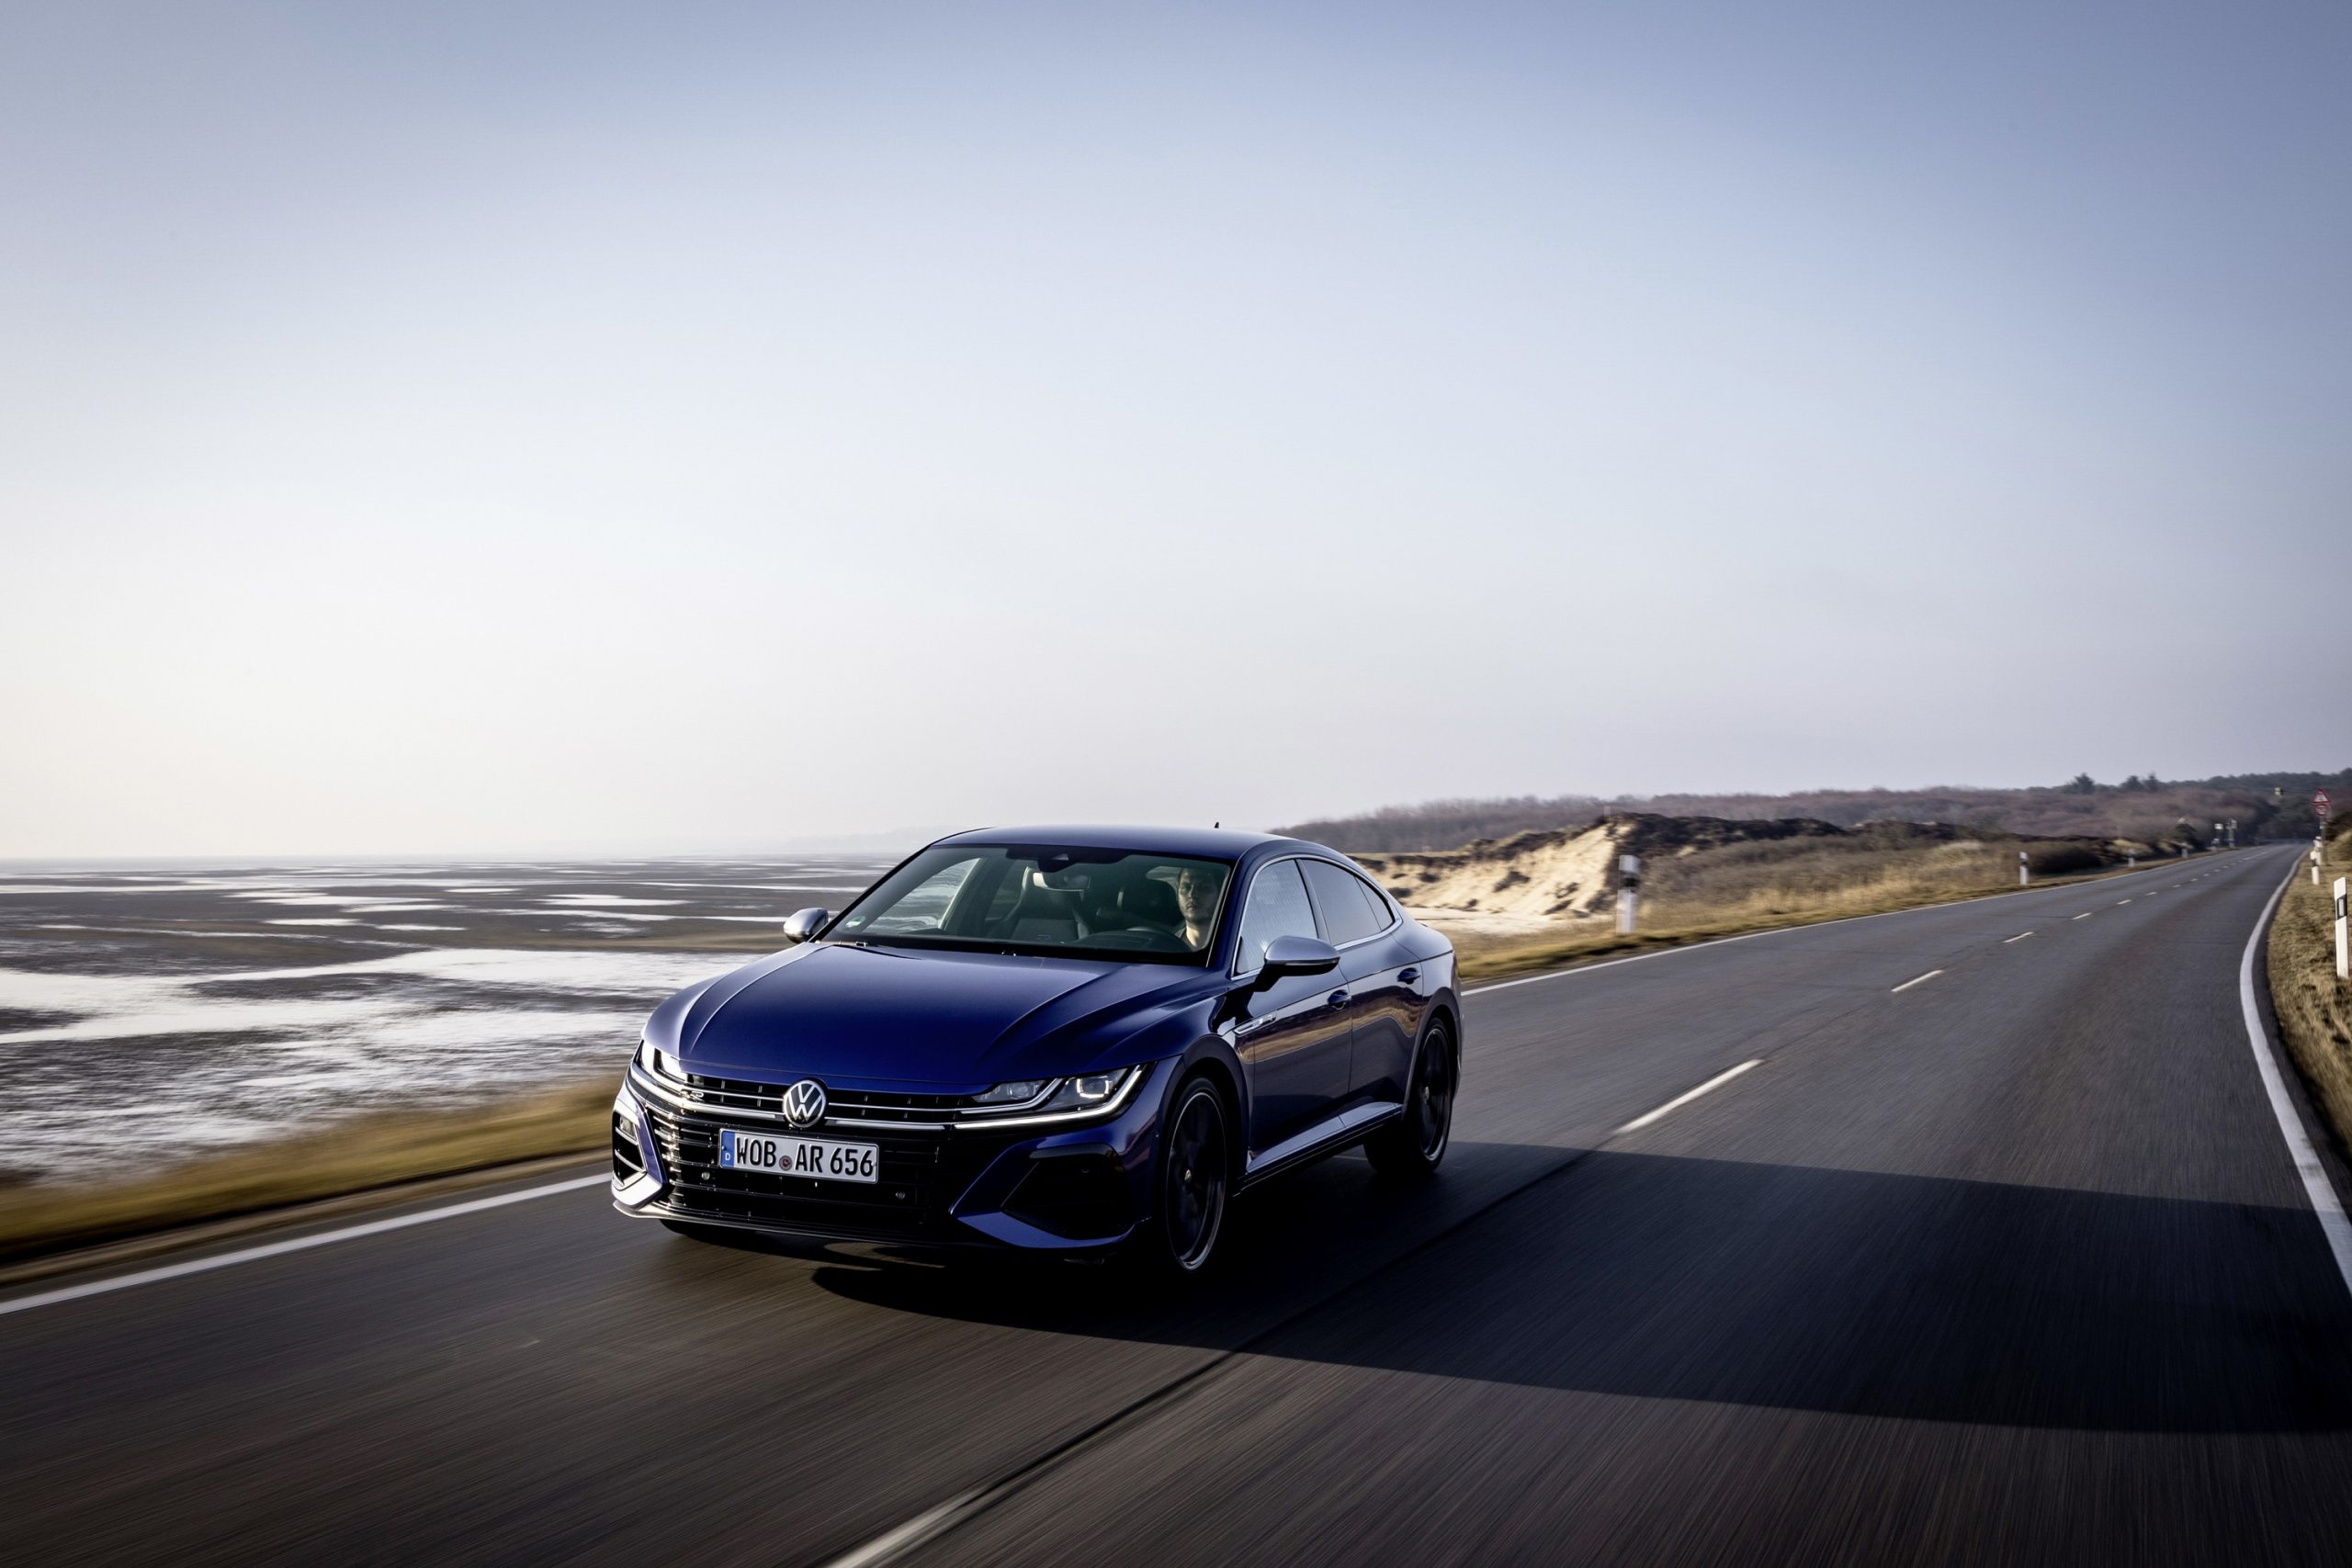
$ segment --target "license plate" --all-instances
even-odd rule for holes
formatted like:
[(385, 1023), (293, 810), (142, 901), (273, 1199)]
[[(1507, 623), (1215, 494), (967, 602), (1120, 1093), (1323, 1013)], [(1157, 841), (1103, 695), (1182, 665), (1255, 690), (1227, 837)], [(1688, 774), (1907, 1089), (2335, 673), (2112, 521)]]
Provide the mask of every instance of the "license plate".
[(877, 1182), (878, 1146), (727, 1129), (721, 1129), (718, 1165), (723, 1168), (868, 1184)]

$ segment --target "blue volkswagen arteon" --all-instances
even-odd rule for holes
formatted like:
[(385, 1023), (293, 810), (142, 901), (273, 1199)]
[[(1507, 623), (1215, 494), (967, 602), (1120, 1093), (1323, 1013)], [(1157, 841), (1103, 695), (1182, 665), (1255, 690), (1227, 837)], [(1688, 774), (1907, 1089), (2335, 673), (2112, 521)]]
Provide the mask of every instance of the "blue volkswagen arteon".
[(786, 922), (786, 950), (679, 993), (655, 1010), (614, 1106), (612, 1190), (617, 1207), (695, 1235), (728, 1226), (808, 1236), (1080, 1254), (1127, 1247), (1181, 1275), (1204, 1269), (1216, 1254), (1229, 1196), (1283, 1169), (1361, 1144), (1382, 1172), (1427, 1177), (1444, 1156), (1461, 1061), (1453, 950), (1337, 852), (1297, 840), (1219, 830), (1040, 827), (967, 832), (935, 842), (899, 864), (842, 913), (803, 909)]

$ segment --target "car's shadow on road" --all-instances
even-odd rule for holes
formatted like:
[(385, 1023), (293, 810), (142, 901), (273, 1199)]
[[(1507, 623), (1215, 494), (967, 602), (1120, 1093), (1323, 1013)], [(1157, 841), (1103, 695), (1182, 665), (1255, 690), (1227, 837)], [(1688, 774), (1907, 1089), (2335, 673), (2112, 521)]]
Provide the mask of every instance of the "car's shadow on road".
[(1440, 1182), (1416, 1190), (1380, 1183), (1357, 1158), (1336, 1160), (1235, 1205), (1227, 1269), (1174, 1299), (1135, 1290), (1107, 1271), (1049, 1266), (942, 1269), (829, 1258), (811, 1275), (819, 1288), (882, 1309), (1049, 1332), (1227, 1349), (1276, 1358), (1539, 1387), (1934, 1420), (2132, 1431), (2283, 1431), (2352, 1427), (2352, 1305), (2309, 1211), (1651, 1155), (1460, 1144)]

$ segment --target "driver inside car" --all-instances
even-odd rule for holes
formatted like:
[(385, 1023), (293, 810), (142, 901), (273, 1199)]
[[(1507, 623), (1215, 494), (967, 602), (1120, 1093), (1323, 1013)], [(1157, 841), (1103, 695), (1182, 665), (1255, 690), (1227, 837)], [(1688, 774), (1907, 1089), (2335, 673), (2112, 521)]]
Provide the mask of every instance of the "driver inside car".
[(1198, 949), (1205, 947), (1226, 878), (1224, 873), (1187, 867), (1179, 874), (1176, 886), (1177, 902), (1182, 922), (1176, 931), (1190, 948)]
[(1118, 894), (1118, 908), (1129, 923), (1126, 929), (1166, 939), (1172, 948), (1197, 950), (1205, 947), (1226, 875), (1220, 870), (1213, 868), (1198, 871), (1188, 869), (1171, 875), (1148, 875), (1129, 885)]

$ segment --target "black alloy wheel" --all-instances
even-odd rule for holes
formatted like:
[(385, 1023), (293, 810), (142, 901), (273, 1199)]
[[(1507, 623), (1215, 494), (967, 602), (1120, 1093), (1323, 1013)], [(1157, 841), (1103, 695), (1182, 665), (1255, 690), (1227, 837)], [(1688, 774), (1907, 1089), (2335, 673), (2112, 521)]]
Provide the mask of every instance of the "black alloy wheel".
[(1366, 1152), (1377, 1170), (1398, 1175), (1425, 1177), (1435, 1172), (1450, 1142), (1451, 1122), (1459, 1079), (1459, 1058), (1449, 1022), (1441, 1016), (1430, 1023), (1416, 1052), (1403, 1113), (1367, 1140)]
[(1230, 1182), (1230, 1148), (1226, 1103), (1211, 1080), (1200, 1076), (1185, 1082), (1170, 1116), (1164, 1150), (1159, 1225), (1165, 1264), (1181, 1275), (1197, 1275), (1206, 1268), (1219, 1238)]

